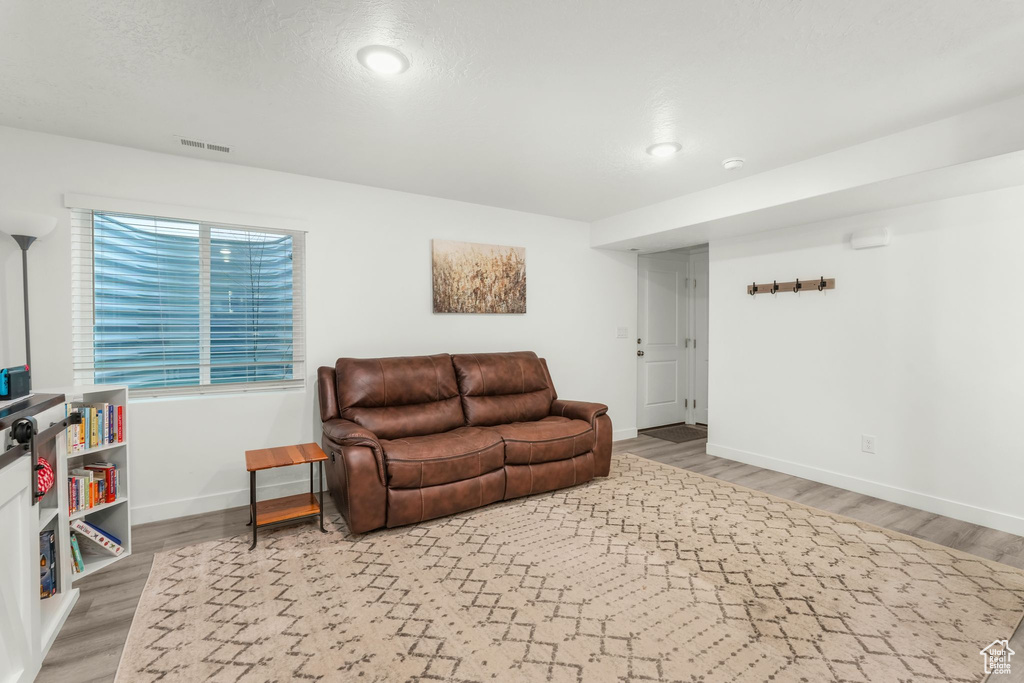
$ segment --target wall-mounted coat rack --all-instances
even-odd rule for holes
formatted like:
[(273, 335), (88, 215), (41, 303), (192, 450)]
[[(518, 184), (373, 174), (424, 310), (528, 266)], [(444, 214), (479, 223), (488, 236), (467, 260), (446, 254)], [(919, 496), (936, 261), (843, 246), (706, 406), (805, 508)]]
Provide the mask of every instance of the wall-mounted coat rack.
[(760, 284), (756, 282), (746, 286), (747, 294), (753, 296), (760, 294), (795, 293), (806, 291), (821, 291), (835, 289), (835, 279), (821, 277), (817, 279), (802, 280), (798, 279), (794, 281), (784, 282), (773, 281), (773, 283)]

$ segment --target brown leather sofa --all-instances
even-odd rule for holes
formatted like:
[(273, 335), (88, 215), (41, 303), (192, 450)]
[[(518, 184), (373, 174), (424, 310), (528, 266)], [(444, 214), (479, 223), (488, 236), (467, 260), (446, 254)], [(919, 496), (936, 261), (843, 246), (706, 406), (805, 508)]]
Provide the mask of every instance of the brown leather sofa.
[(532, 352), (519, 352), (363, 359), (341, 358), (335, 366), (318, 369), (320, 411), (329, 488), (352, 533), (419, 522), (512, 498), (572, 486), (610, 473), (612, 425), (605, 404), (558, 400), (545, 361)]

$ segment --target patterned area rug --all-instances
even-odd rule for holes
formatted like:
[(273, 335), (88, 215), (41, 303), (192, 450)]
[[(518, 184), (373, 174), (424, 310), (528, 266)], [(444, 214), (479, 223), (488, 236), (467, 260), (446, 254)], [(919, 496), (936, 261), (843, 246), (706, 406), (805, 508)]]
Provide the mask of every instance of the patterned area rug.
[(333, 533), (321, 534), (310, 525), (267, 533), (251, 554), (247, 534), (158, 554), (134, 620), (116, 678), (121, 683), (140, 681), (560, 681), (826, 682), (979, 681), (982, 677), (981, 649), (996, 639), (1009, 638), (1024, 611), (1024, 572), (697, 474), (628, 455), (616, 455), (611, 476), (576, 488), (515, 500), (419, 525), (351, 537), (336, 518)]

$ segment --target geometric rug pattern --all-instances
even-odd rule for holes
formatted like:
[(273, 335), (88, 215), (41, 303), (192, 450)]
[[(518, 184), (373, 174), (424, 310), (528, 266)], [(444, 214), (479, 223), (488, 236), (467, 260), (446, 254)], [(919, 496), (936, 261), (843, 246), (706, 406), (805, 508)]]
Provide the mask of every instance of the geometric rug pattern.
[(245, 527), (235, 537), (158, 554), (121, 659), (116, 681), (260, 682), (277, 681), (546, 681), (575, 683), (641, 681), (807, 683), (840, 682), (981, 681), (981, 648), (996, 639), (1009, 638), (1024, 613), (1024, 571), (684, 470), (626, 454), (616, 454), (610, 477), (569, 489), (514, 500), (412, 526), (351, 536), (340, 517), (329, 520), (331, 533), (322, 534), (311, 524), (264, 533), (252, 553)]

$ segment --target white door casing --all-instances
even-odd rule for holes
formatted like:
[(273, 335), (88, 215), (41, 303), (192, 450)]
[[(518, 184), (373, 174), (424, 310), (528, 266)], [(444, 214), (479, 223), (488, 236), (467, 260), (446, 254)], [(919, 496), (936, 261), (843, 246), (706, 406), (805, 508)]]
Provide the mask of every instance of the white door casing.
[(690, 263), (693, 286), (689, 289), (693, 303), (693, 323), (692, 334), (694, 340), (692, 346), (693, 370), (691, 375), (693, 379), (692, 394), (694, 402), (692, 406), (692, 421), (708, 425), (708, 388), (709, 366), (709, 347), (707, 342), (709, 326), (709, 293), (708, 289), (709, 255), (707, 251), (692, 253)]
[(638, 261), (638, 365), (637, 424), (640, 429), (661, 425), (682, 422), (686, 419), (687, 369), (685, 341), (688, 327), (686, 284), (689, 266), (686, 259), (650, 256), (639, 256)]

